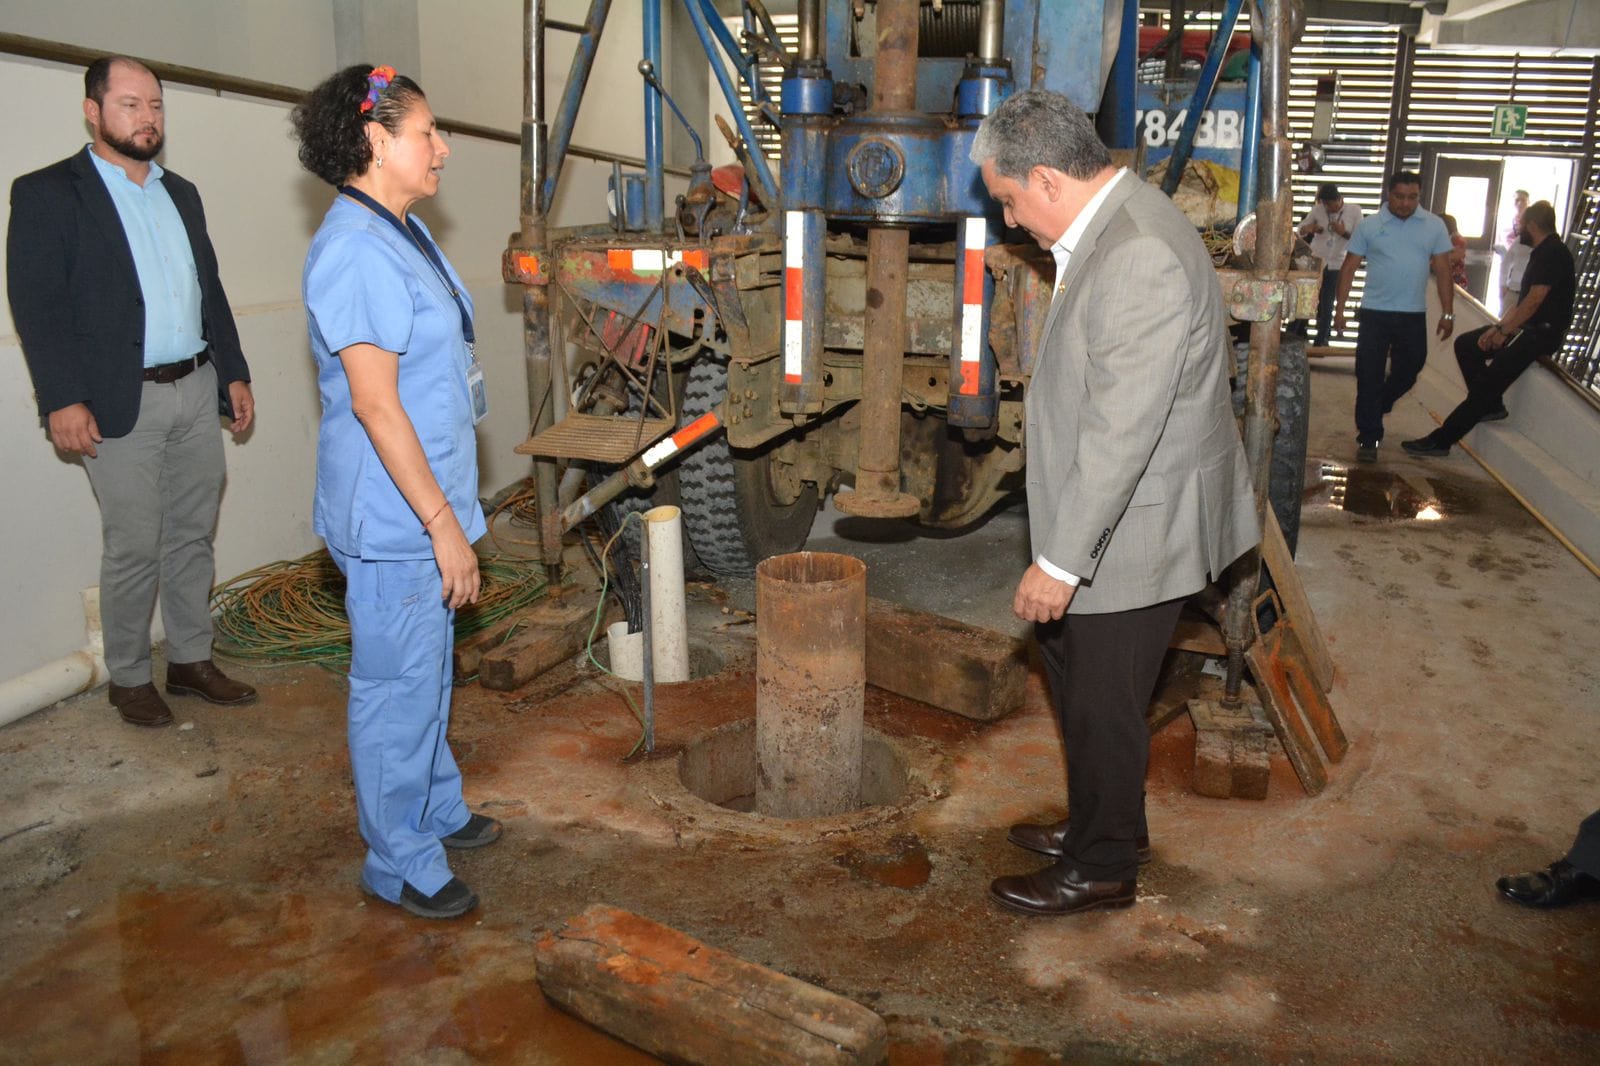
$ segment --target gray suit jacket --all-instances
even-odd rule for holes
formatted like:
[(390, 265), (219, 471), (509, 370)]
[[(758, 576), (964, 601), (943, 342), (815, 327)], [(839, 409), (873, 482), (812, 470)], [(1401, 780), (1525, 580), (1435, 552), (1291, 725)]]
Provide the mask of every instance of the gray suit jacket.
[(1260, 540), (1250, 479), (1228, 392), (1230, 359), (1219, 283), (1203, 244), (1188, 219), (1158, 190), (1127, 174), (1112, 189), (1075, 247), (1055, 293), (1026, 395), (1026, 479), (1033, 552), (1083, 579), (1069, 611), (1090, 614), (1133, 609), (1196, 593)]

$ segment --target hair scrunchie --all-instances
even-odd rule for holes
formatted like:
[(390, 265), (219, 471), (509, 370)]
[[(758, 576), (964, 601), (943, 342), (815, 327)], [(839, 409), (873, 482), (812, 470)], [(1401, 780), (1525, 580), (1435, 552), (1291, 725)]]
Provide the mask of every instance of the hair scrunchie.
[(392, 66), (382, 65), (373, 69), (367, 77), (368, 89), (367, 96), (360, 106), (360, 110), (363, 114), (372, 110), (376, 105), (383, 90), (387, 88), (396, 76), (396, 72)]

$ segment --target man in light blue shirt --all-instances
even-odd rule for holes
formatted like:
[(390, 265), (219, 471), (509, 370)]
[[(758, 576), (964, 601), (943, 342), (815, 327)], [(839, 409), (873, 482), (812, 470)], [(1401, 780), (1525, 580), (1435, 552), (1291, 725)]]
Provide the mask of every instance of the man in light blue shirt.
[(193, 254), (183, 222), (162, 180), (166, 172), (153, 160), (149, 161), (142, 182), (135, 182), (124, 167), (92, 151), (88, 155), (111, 197), (134, 260), (145, 309), (143, 366), (153, 367), (189, 359), (205, 347), (201, 319), (201, 294)]
[(1366, 287), (1359, 314), (1360, 326), (1356, 355), (1357, 397), (1355, 407), (1358, 461), (1375, 463), (1383, 436), (1383, 417), (1414, 384), (1426, 360), (1428, 341), (1426, 329), (1426, 286), (1430, 271), (1436, 281), (1442, 313), (1435, 333), (1444, 340), (1453, 333), (1453, 286), (1448, 258), (1453, 246), (1441, 218), (1420, 208), (1420, 177), (1404, 170), (1390, 176), (1386, 204), (1378, 213), (1363, 218), (1352, 235), (1339, 277), (1335, 330), (1343, 332), (1346, 301), (1358, 266), (1367, 259)]
[(83, 113), (94, 137), (89, 146), (65, 160), (15, 179), (7, 241), (7, 292), (40, 412), (58, 451), (81, 456), (102, 514), (100, 601), (111, 702), (128, 724), (161, 727), (174, 719), (152, 679), (150, 619), (159, 593), (166, 638), (166, 690), (222, 705), (254, 701), (255, 689), (225, 676), (213, 663), (209, 594), (214, 574), (212, 540), (226, 470), (217, 414), (228, 416), (234, 434), (248, 430), (255, 410), (247, 369), (195, 186), (153, 162), (164, 142), (164, 95), (157, 76), (137, 60), (111, 55), (86, 69)]

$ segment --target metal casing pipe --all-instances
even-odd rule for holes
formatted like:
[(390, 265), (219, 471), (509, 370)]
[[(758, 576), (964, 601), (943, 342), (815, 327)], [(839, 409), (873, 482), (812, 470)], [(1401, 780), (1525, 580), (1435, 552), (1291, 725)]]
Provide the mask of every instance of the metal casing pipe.
[(756, 810), (765, 815), (788, 818), (818, 817), (846, 812), (860, 806), (865, 676), (866, 568), (861, 560), (842, 554), (805, 552), (768, 557), (756, 569), (757, 663), (756, 727), (758, 764)]

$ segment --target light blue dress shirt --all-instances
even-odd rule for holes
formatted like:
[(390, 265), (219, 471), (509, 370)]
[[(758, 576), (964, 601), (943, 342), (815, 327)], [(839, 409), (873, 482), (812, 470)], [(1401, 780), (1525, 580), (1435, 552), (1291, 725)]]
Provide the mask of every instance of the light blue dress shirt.
[[(323, 412), (319, 433), (313, 529), (340, 553), (369, 560), (432, 559), (432, 545), (421, 523), (394, 483), (353, 411), (348, 378), (336, 353), (352, 344), (367, 343), (398, 354), (398, 388), (402, 405), (414, 427), (435, 478), (471, 542), (488, 531), (478, 497), (476, 442), (467, 377), (472, 358), (463, 335), (461, 314), (451, 294), (415, 243), (358, 203), (340, 195), (329, 210), (311, 244), (304, 269), (303, 290)], [(446, 260), (450, 280), (472, 307), (464, 285)]]
[(153, 161), (143, 186), (134, 182), (123, 168), (103, 159), (91, 149), (88, 153), (109, 192), (131, 250), (144, 302), (144, 365), (148, 367), (190, 359), (206, 348), (202, 323), (202, 298), (189, 234), (162, 180), (164, 170)]
[(1434, 255), (1451, 251), (1452, 245), (1446, 228), (1438, 216), (1420, 208), (1404, 219), (1393, 216), (1386, 203), (1377, 214), (1365, 216), (1358, 225), (1348, 245), (1347, 252), (1365, 257), (1366, 278), (1361, 307), (1368, 310), (1421, 313), (1426, 311), (1426, 288), (1431, 275), (1431, 260)]

